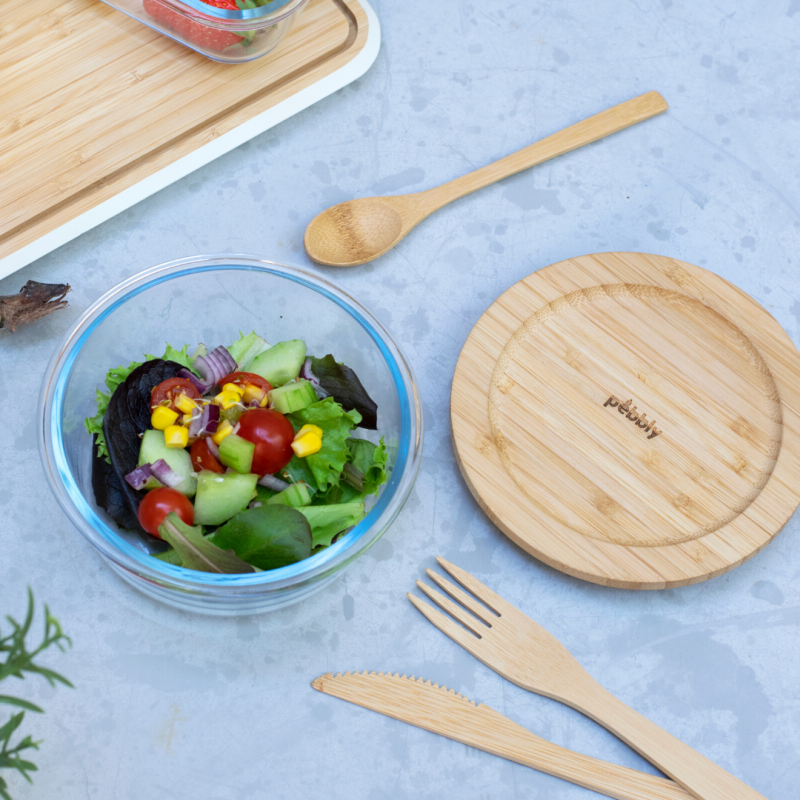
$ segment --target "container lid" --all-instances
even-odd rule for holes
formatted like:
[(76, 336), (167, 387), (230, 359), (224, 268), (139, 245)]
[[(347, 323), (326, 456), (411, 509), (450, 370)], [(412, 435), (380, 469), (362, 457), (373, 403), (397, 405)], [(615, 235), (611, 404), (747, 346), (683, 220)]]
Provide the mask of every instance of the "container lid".
[(498, 527), (524, 549), (554, 567), (575, 576), (606, 585), (640, 589), (664, 588), (698, 582), (733, 568), (763, 548), (790, 518), (800, 501), (800, 356), (783, 328), (753, 299), (712, 272), (670, 258), (636, 253), (607, 253), (570, 259), (538, 271), (509, 289), (480, 318), (463, 348), (454, 377), (451, 400), (453, 440), (460, 468), (474, 496)]

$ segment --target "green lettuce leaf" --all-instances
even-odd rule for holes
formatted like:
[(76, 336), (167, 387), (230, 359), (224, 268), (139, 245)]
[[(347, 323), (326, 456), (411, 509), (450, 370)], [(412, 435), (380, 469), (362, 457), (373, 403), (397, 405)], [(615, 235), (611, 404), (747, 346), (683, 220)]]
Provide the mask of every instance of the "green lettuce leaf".
[(290, 462), (278, 475), (281, 479), (289, 479), (290, 482), (294, 482), (305, 481), (310, 487), (315, 487), (316, 483), (314, 475), (307, 461), (307, 458), (299, 458), (294, 454)]
[[(181, 350), (177, 350), (167, 343), (165, 354), (160, 358), (175, 362), (189, 369), (193, 368), (193, 358), (188, 353), (188, 345), (185, 345)], [(155, 360), (158, 356), (146, 354), (145, 359), (148, 361)]]
[[(108, 371), (104, 381), (109, 393), (104, 393), (100, 389), (96, 389), (96, 414), (85, 419), (84, 423), (88, 432), (97, 436), (98, 455), (110, 463), (108, 451), (102, 426), (107, 407), (111, 397), (120, 384), (122, 384), (133, 371), (147, 361), (154, 360), (156, 356), (147, 354), (143, 362), (132, 362), (126, 367), (121, 365)], [(189, 368), (193, 366), (193, 360), (188, 354), (188, 344), (179, 351), (167, 343), (165, 354), (161, 358), (173, 361)]]
[(299, 511), (285, 505), (265, 505), (240, 512), (214, 532), (209, 538), (218, 547), (232, 550), (245, 561), (262, 570), (274, 569), (288, 565), (309, 557), (312, 549), (312, 533), (310, 525)]
[(358, 469), (363, 478), (359, 489), (348, 481), (344, 475), (338, 485), (329, 486), (326, 492), (315, 494), (312, 500), (312, 506), (346, 504), (365, 499), (369, 495), (375, 495), (388, 478), (386, 467), (388, 455), (383, 437), (377, 446), (366, 440), (355, 438), (347, 438), (348, 462)]
[(222, 548), (202, 535), (202, 526), (193, 527), (186, 524), (172, 511), (158, 529), (162, 539), (171, 545), (180, 558), (183, 567), (200, 571), (224, 574), (232, 574), (251, 573), (257, 571), (254, 566), (244, 561), (230, 548)]
[[(316, 486), (320, 492), (325, 492), (329, 486), (338, 486), (343, 468), (348, 458), (347, 440), (350, 432), (360, 423), (361, 417), (358, 411), (353, 410), (345, 412), (342, 406), (329, 397), (324, 399), (288, 416), (296, 431), (304, 425), (312, 424), (323, 430), (322, 447), (319, 452), (302, 459), (313, 476)], [(294, 478), (290, 470), (292, 466), (291, 461), (287, 471)]]
[(387, 482), (388, 476), (386, 470), (388, 455), (384, 437), (382, 437), (378, 446), (366, 440), (358, 438), (348, 438), (347, 443), (349, 456), (347, 460), (364, 474), (364, 486), (363, 491), (365, 495), (377, 494), (380, 486)]
[(311, 506), (297, 509), (308, 521), (311, 527), (313, 547), (324, 546), (329, 546), (335, 536), (360, 522), (366, 515), (364, 501), (359, 501), (342, 504)]

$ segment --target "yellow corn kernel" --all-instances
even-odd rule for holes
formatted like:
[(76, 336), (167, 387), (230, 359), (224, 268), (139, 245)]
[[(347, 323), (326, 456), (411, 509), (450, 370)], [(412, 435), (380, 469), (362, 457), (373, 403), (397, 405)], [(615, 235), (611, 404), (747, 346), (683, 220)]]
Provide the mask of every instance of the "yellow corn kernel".
[(267, 395), (267, 392), (258, 386), (253, 384), (247, 384), (244, 389), (242, 399), (245, 404), (248, 404), (253, 401), (259, 401), (260, 404)]
[(216, 432), (211, 437), (215, 444), (219, 445), (226, 437), (232, 433), (234, 426), (227, 420), (223, 420), (218, 427)]
[(228, 390), (224, 390), (214, 398), (217, 404), (221, 406), (223, 410), (227, 410), (236, 405), (241, 404), (241, 395), (237, 392)]
[(181, 423), (182, 425), (189, 426), (194, 416), (193, 414), (184, 414), (181, 419)]
[(315, 425), (311, 424), (307, 424), (302, 427), (296, 434), (295, 439), (300, 437), (307, 433), (312, 432), (321, 439), (323, 435), (323, 432), (321, 428)]
[(222, 388), (223, 392), (228, 391), (235, 392), (240, 395), (245, 391), (240, 385), (232, 383), (226, 383)]
[(194, 410), (198, 408), (197, 404), (193, 400), (183, 393), (179, 393), (174, 399), (174, 406), (180, 411), (185, 414), (191, 414)]
[(166, 447), (170, 448), (179, 449), (185, 448), (188, 444), (188, 428), (178, 425), (169, 425), (164, 431)]
[(178, 417), (178, 413), (170, 409), (163, 406), (158, 406), (153, 412), (151, 416), (151, 424), (154, 429), (159, 430), (164, 430), (169, 426), (174, 424)]
[(310, 431), (300, 436), (296, 437), (291, 446), (294, 452), (300, 459), (314, 454), (320, 451), (322, 446), (322, 438), (312, 431)]
[(269, 403), (269, 392), (265, 392), (264, 396), (261, 400), (259, 404), (260, 408), (266, 408)]

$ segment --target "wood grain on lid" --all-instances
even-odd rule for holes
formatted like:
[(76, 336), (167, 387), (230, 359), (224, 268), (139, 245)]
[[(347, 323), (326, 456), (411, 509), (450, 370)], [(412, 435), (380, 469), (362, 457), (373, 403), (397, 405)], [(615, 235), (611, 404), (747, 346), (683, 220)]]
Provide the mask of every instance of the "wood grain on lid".
[(491, 518), (518, 544), (556, 568), (599, 583), (630, 588), (659, 588), (696, 582), (726, 571), (761, 549), (780, 529), (800, 502), (798, 399), (800, 357), (785, 332), (759, 304), (724, 280), (700, 268), (658, 256), (612, 253), (567, 260), (533, 274), (503, 294), (479, 320), (463, 349), (453, 382), (451, 416), (456, 454), (468, 485)]

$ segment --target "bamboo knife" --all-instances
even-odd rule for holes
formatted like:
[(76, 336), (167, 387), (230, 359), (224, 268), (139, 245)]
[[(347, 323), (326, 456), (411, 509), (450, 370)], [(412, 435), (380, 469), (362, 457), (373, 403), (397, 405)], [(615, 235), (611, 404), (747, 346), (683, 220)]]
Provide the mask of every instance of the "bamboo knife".
[(327, 673), (311, 683), (318, 691), (331, 695), (484, 751), (563, 779), (618, 800), (689, 800), (693, 797), (673, 781), (602, 761), (555, 745), (535, 735), (498, 712), (483, 704), (478, 705), (452, 690), (427, 681), (389, 673), (347, 673), (343, 675)]

